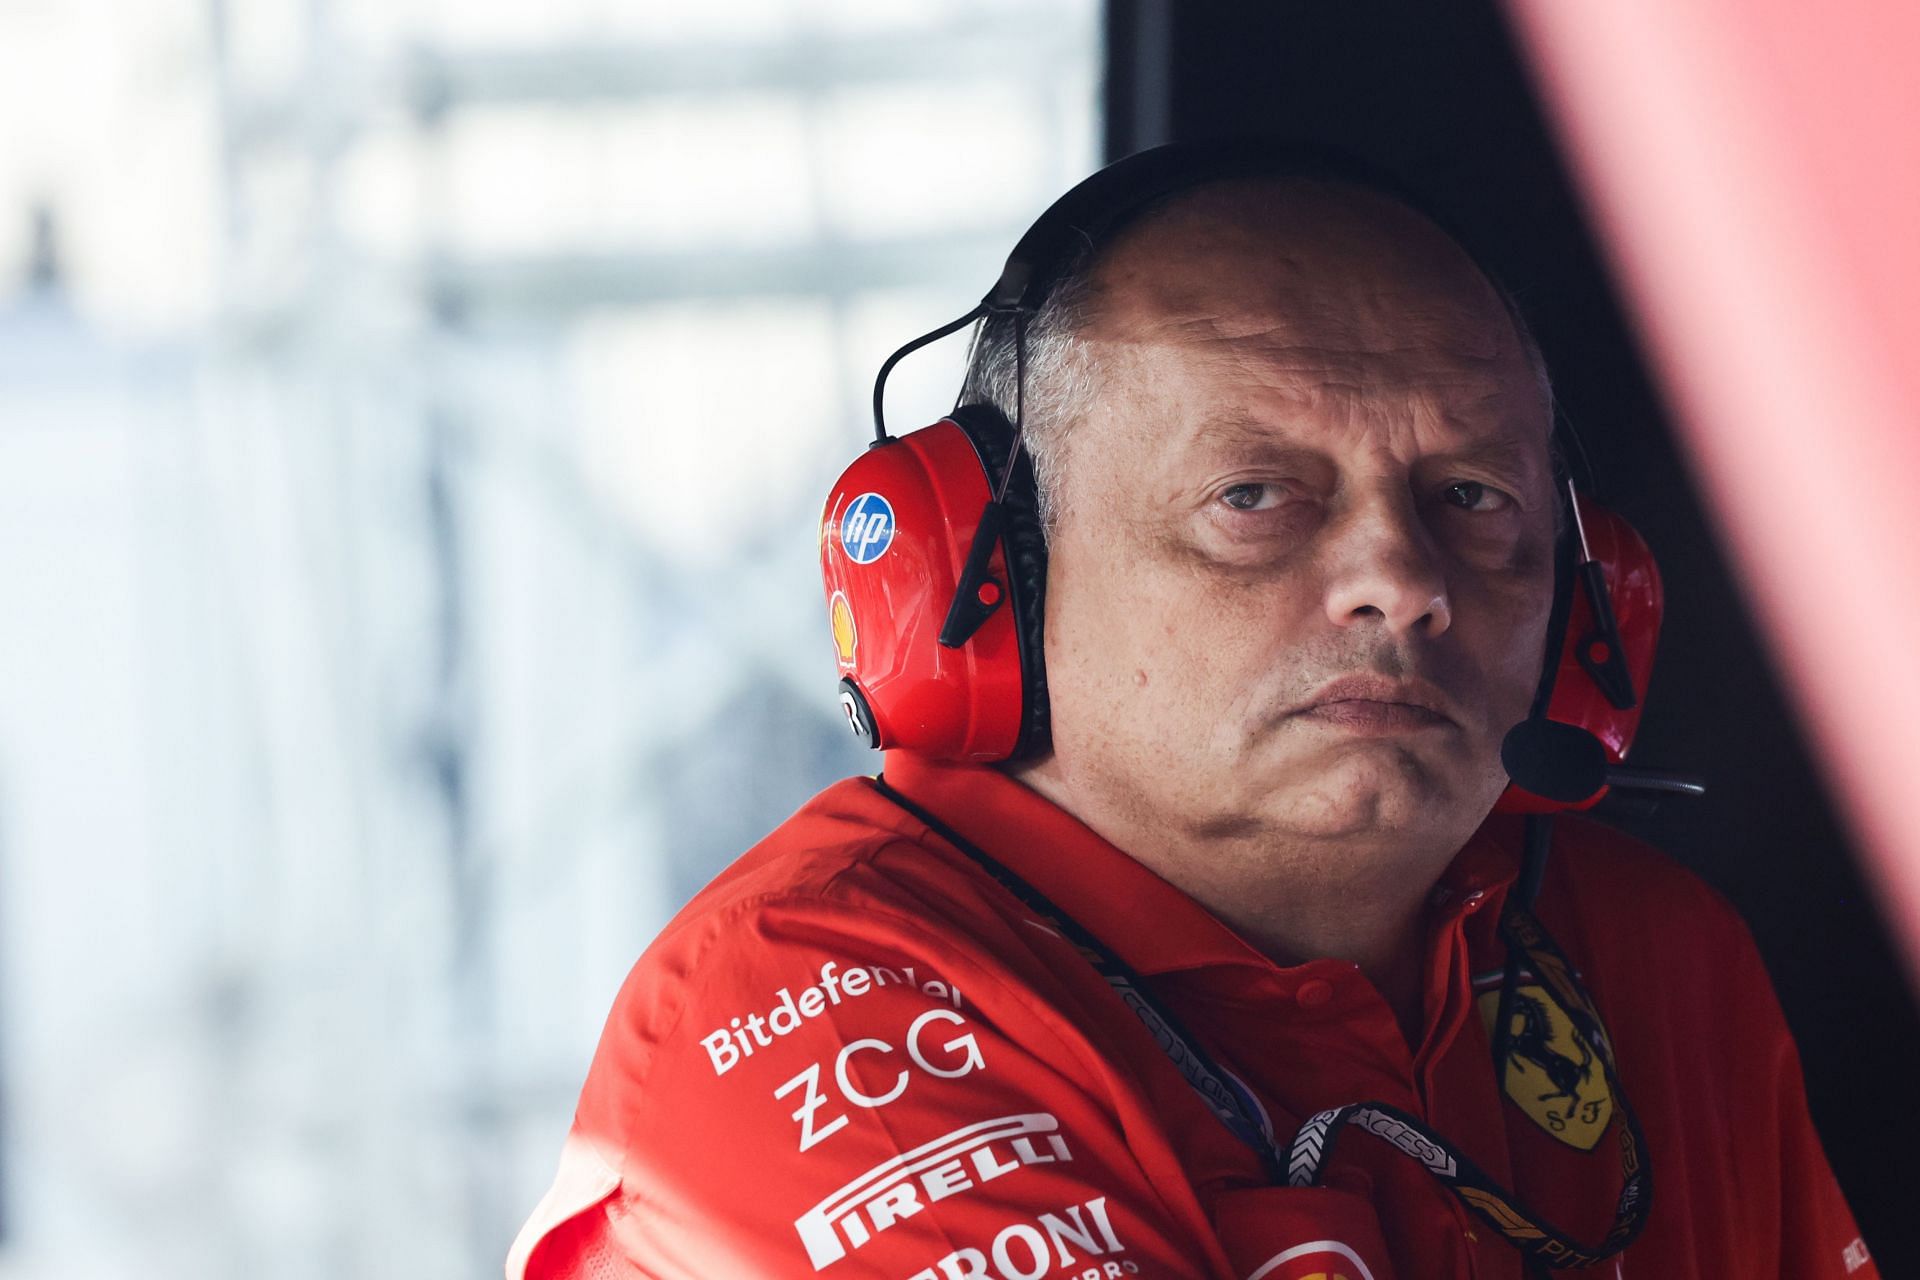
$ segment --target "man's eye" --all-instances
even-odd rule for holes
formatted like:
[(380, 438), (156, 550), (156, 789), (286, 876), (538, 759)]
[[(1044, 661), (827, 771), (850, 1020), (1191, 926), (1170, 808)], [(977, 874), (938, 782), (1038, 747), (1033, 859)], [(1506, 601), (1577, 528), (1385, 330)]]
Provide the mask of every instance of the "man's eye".
[(1268, 508), (1278, 500), (1278, 494), (1273, 486), (1256, 483), (1244, 483), (1230, 486), (1221, 493), (1220, 500), (1226, 505), (1236, 510), (1250, 511)]
[(1469, 481), (1452, 483), (1444, 491), (1444, 498), (1450, 504), (1470, 511), (1490, 511), (1502, 509), (1510, 500), (1507, 495), (1482, 483)]

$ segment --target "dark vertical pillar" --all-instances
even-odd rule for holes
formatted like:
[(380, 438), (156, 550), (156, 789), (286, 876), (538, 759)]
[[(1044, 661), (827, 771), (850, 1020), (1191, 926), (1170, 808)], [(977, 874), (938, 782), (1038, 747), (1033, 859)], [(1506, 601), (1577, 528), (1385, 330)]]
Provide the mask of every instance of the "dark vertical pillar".
[(1172, 92), (1173, 70), (1168, 54), (1173, 46), (1174, 0), (1110, 0), (1107, 10), (1107, 64), (1103, 96), (1104, 152), (1110, 159), (1173, 140)]

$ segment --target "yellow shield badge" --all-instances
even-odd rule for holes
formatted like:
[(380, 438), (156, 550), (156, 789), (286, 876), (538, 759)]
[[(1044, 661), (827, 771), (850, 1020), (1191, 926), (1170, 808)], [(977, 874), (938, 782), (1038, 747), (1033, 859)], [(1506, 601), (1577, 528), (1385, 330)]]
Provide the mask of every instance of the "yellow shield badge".
[[(1583, 1151), (1592, 1150), (1605, 1131), (1613, 1113), (1613, 1099), (1601, 1061), (1565, 1011), (1541, 985), (1527, 984), (1516, 987), (1510, 1009), (1506, 1093), (1539, 1127), (1566, 1144)], [(1500, 997), (1497, 990), (1480, 995), (1478, 1005), (1483, 1024), (1491, 1041)]]

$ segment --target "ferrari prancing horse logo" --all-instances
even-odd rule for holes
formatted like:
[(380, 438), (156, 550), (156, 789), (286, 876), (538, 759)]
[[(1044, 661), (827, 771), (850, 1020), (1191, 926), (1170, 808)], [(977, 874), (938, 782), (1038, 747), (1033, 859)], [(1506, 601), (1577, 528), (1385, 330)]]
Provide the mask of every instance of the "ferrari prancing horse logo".
[[(1516, 987), (1511, 1006), (1505, 1093), (1534, 1122), (1560, 1141), (1585, 1152), (1592, 1150), (1608, 1126), (1614, 1109), (1611, 1091), (1599, 1057), (1565, 1011), (1541, 985), (1529, 984)], [(1498, 990), (1480, 995), (1478, 1003), (1483, 1024), (1491, 1040), (1499, 1002)]]

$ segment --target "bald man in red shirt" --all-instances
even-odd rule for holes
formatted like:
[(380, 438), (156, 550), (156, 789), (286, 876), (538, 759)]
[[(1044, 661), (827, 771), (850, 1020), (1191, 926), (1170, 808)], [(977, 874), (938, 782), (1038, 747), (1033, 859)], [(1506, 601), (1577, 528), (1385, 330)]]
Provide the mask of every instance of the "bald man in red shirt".
[(1809, 1123), (1795, 1051), (1746, 929), (1715, 893), (1653, 851), (1590, 821), (1561, 819), (1537, 900), (1502, 931), (1523, 861), (1520, 819), (1489, 813), (1507, 783), (1499, 745), (1533, 703), (1553, 602), (1556, 517), (1548, 395), (1534, 349), (1501, 295), (1456, 242), (1402, 202), (1352, 183), (1306, 177), (1207, 182), (1161, 202), (1099, 249), (1071, 297), (1028, 337), (1027, 424), (1048, 539), (1044, 631), (1051, 750), (999, 769), (890, 751), (881, 780), (849, 779), (817, 797), (703, 891), (645, 952), (614, 1006), (550, 1191), (513, 1246), (509, 1277), (879, 1277), (894, 1280), (1267, 1280), (1578, 1276), (1685, 1278), (1877, 1276)]

